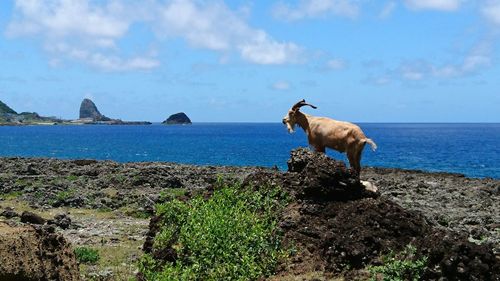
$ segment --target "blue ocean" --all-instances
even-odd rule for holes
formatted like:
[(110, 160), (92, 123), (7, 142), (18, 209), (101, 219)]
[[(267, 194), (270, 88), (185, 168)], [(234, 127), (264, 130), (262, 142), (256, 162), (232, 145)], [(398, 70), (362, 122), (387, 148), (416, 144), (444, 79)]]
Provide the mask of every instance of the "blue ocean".
[[(98, 159), (122, 162), (161, 161), (196, 164), (278, 167), (284, 170), (291, 150), (301, 146), (307, 146), (306, 136), (300, 128), (291, 135), (282, 124), (274, 123), (196, 123), (188, 126), (167, 126), (156, 124), (145, 126), (110, 126), (103, 125), (71, 126), (0, 126), (0, 156), (43, 157), (66, 159)], [(461, 173), (471, 177), (483, 177), (500, 178), (500, 124), (394, 124), (366, 123), (359, 124), (367, 136), (374, 140), (378, 146), (378, 151), (372, 152), (367, 145), (363, 154), (362, 165)], [(346, 161), (346, 157), (342, 154), (332, 151), (328, 151), (329, 156)]]

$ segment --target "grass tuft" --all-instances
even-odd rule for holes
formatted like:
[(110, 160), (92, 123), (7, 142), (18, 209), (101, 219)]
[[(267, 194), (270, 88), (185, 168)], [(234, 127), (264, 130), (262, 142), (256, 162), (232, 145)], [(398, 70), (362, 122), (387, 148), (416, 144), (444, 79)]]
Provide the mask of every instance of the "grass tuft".
[(98, 250), (92, 248), (86, 247), (78, 247), (74, 249), (74, 252), (76, 256), (78, 262), (81, 263), (94, 264), (98, 262), (100, 258), (100, 256)]
[(382, 257), (383, 265), (377, 266), (372, 266), (368, 267), (368, 271), (372, 274), (370, 281), (417, 281), (421, 280), (421, 276), (424, 272), (427, 265), (427, 257), (422, 257), (418, 259), (415, 257), (416, 249), (413, 245), (410, 244), (406, 246), (405, 250), (397, 254), (392, 252), (387, 255)]

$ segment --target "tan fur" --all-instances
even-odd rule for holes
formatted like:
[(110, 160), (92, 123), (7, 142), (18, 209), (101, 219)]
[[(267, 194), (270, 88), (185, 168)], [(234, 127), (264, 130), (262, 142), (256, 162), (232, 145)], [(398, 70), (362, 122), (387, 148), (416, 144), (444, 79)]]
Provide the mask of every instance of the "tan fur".
[(292, 107), (283, 119), (283, 122), (291, 133), (297, 123), (305, 132), (308, 138), (308, 142), (316, 151), (324, 153), (327, 147), (338, 151), (346, 153), (349, 161), (350, 167), (359, 175), (361, 168), (360, 162), (362, 152), (366, 143), (369, 143), (375, 152), (376, 145), (371, 139), (367, 138), (361, 129), (357, 125), (347, 122), (339, 121), (324, 117), (317, 117), (300, 112), (300, 107), (306, 105), (314, 107), (303, 100)]

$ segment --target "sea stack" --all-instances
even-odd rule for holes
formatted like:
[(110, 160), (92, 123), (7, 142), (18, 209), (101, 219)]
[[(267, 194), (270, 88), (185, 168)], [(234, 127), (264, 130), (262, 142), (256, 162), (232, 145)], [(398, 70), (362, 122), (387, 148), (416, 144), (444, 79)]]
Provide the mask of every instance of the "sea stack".
[(191, 120), (189, 118), (185, 113), (181, 112), (179, 112), (168, 117), (168, 119), (161, 123), (164, 124), (170, 125), (181, 124), (192, 124)]
[(85, 98), (82, 102), (80, 108), (80, 114), (79, 118), (82, 119), (92, 119), (92, 121), (111, 121), (111, 119), (101, 114), (92, 100)]

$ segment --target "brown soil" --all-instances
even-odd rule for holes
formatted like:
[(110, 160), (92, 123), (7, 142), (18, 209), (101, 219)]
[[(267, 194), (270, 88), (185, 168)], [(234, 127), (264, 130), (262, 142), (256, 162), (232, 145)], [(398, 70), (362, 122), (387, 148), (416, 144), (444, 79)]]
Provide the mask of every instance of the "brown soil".
[(80, 280), (79, 275), (78, 268), (74, 254), (71, 248), (62, 235), (54, 233), (54, 228), (49, 226), (33, 226), (13, 227), (7, 224), (0, 222), (0, 253), (4, 253), (0, 257), (0, 280), (6, 281), (57, 280)]

